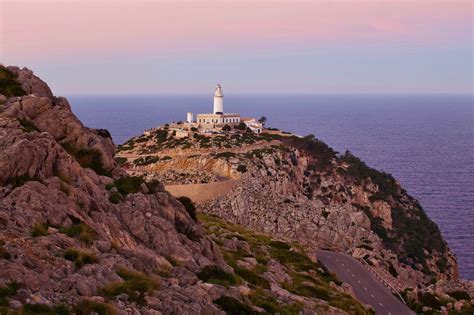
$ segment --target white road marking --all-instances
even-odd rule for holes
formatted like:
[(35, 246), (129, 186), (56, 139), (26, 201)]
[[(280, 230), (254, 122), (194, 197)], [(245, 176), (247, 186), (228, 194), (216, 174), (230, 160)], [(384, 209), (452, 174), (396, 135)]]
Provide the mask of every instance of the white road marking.
[(372, 293), (371, 296), (372, 298), (376, 298), (375, 297)]
[(378, 304), (382, 307), (383, 307), (385, 306), (381, 303)]
[(360, 284), (362, 282), (359, 280), (356, 281)]
[(342, 266), (345, 266), (344, 262), (343, 264), (342, 262)]
[(351, 270), (347, 269), (345, 269), (349, 272)]
[(367, 291), (368, 290), (365, 286), (364, 289), (365, 290)]
[(353, 275), (352, 273), (352, 277), (355, 277), (354, 273)]

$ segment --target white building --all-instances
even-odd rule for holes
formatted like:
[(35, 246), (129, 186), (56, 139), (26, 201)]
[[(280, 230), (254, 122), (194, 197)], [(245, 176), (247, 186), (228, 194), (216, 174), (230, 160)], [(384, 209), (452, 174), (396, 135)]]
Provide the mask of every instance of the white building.
[(224, 113), (222, 89), (219, 83), (216, 87), (214, 97), (214, 102), (213, 113), (203, 114), (196, 114), (196, 123), (202, 126), (213, 125), (232, 124), (236, 124), (240, 123), (240, 115), (233, 113)]

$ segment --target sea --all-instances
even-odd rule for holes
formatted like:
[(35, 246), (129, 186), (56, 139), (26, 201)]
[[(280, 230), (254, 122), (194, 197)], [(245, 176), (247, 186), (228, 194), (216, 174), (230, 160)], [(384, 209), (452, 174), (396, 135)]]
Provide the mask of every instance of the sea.
[[(437, 224), (446, 240), (457, 256), (461, 277), (474, 280), (474, 175), (473, 116), (474, 104), (472, 95), (291, 95), (284, 94), (264, 95), (229, 95), (225, 96), (225, 111), (239, 113), (244, 117), (267, 117), (267, 126), (301, 135), (313, 134), (341, 153), (349, 150), (372, 167), (391, 173), (411, 195), (418, 199), (430, 218)], [(169, 122), (185, 120), (187, 112), (206, 113), (212, 111), (212, 95), (199, 95), (83, 96), (73, 95), (68, 97), (74, 112), (88, 127), (109, 129), (115, 143), (120, 144), (133, 136), (141, 134), (145, 129)]]

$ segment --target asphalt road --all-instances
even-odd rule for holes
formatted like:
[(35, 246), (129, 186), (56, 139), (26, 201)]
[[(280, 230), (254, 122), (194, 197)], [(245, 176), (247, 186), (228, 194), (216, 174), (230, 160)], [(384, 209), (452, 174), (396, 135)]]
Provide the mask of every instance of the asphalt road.
[(397, 298), (381, 283), (357, 260), (346, 254), (328, 251), (320, 250), (316, 252), (318, 258), (331, 272), (335, 273), (339, 280), (350, 284), (353, 288), (355, 294), (358, 299), (365, 304), (372, 305), (375, 310), (377, 315), (405, 315), (416, 314)]

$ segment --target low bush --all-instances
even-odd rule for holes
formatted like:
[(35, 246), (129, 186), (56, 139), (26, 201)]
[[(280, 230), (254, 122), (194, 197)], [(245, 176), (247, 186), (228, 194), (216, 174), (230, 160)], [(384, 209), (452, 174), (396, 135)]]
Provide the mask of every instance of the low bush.
[(16, 79), (16, 78), (15, 74), (5, 67), (1, 65), (0, 66), (0, 94), (4, 94), (7, 98), (15, 96), (22, 96), (26, 95), (26, 93), (19, 82)]
[(124, 196), (128, 195), (130, 193), (136, 193), (140, 191), (140, 185), (144, 182), (142, 177), (136, 176), (125, 176), (120, 178), (114, 182), (116, 188), (117, 188), (118, 192)]
[(448, 295), (459, 301), (460, 300), (465, 300), (470, 301), (471, 299), (471, 298), (468, 292), (459, 290), (457, 291), (448, 292)]
[(111, 192), (109, 197), (109, 201), (114, 204), (118, 204), (123, 200), (123, 196), (119, 193), (115, 191), (113, 192)]
[(185, 208), (190, 217), (195, 221), (197, 221), (196, 207), (195, 206), (191, 199), (185, 196), (180, 196), (182, 197), (177, 198), (183, 205)]
[(217, 158), (231, 158), (236, 156), (236, 154), (235, 153), (226, 151), (227, 152), (221, 152), (214, 155), (216, 159)]
[(12, 257), (11, 256), (6, 249), (1, 245), (3, 245), (0, 241), (0, 259), (3, 259), (8, 260)]
[(27, 119), (18, 118), (18, 120), (22, 127), (23, 132), (28, 133), (35, 131), (39, 131), (39, 129), (37, 127), (31, 120)]
[(226, 296), (223, 296), (213, 301), (213, 303), (219, 306), (222, 310), (226, 312), (227, 315), (243, 315), (258, 314), (258, 313), (254, 311), (247, 305), (234, 298)]
[(23, 185), (27, 182), (32, 181), (40, 181), (40, 179), (36, 177), (31, 177), (27, 174), (24, 174), (24, 175), (12, 177), (8, 179), (7, 180), (5, 184), (6, 185), (12, 185), (13, 187), (14, 188), (19, 187)]
[(64, 254), (64, 258), (67, 260), (74, 262), (75, 267), (78, 269), (82, 268), (84, 265), (89, 264), (93, 264), (98, 262), (98, 258), (92, 253), (81, 251), (74, 248), (68, 248)]
[(225, 286), (226, 287), (237, 284), (237, 280), (235, 276), (229, 272), (225, 271), (217, 266), (205, 266), (196, 276), (203, 281), (209, 283), (211, 283)]
[(107, 138), (112, 139), (112, 137), (110, 133), (107, 129), (95, 129), (96, 133), (100, 136), (104, 138)]
[(75, 305), (74, 310), (75, 314), (78, 315), (89, 315), (93, 314), (104, 315), (115, 315), (116, 311), (111, 305), (99, 302), (88, 300), (84, 300)]
[(17, 290), (22, 286), (16, 282), (10, 282), (4, 286), (0, 285), (0, 306), (8, 306), (8, 303), (7, 298), (13, 296), (17, 293)]
[(102, 294), (108, 297), (116, 296), (124, 293), (128, 295), (130, 300), (141, 304), (145, 304), (145, 294), (150, 294), (154, 290), (159, 287), (159, 283), (158, 279), (151, 276), (148, 276), (143, 273), (136, 271), (122, 268), (117, 271), (117, 274), (124, 280), (123, 282), (113, 283), (108, 285), (102, 289)]
[(32, 314), (39, 315), (67, 315), (71, 314), (70, 308), (68, 306), (64, 305), (55, 305), (51, 306), (44, 304), (25, 304), (22, 310), (22, 314), (25, 315), (34, 315)]
[(336, 156), (337, 152), (335, 151), (323, 142), (315, 138), (314, 135), (309, 135), (302, 138), (296, 136), (284, 137), (282, 140), (288, 145), (297, 149), (305, 152), (315, 158), (316, 162), (313, 163), (318, 170), (323, 170), (332, 165), (332, 161)]
[(102, 160), (102, 153), (96, 149), (82, 148), (77, 148), (71, 143), (63, 143), (62, 145), (65, 150), (72, 156), (73, 156), (80, 165), (85, 168), (89, 168), (93, 170), (100, 175), (108, 176), (111, 174), (103, 167)]
[(242, 164), (240, 164), (239, 166), (238, 164), (237, 170), (238, 172), (243, 173), (247, 172), (247, 168), (246, 165)]
[(115, 157), (115, 162), (120, 165), (124, 165), (127, 161), (127, 158), (123, 157)]
[(260, 287), (264, 289), (268, 289), (271, 287), (270, 286), (267, 280), (253, 271), (241, 268), (235, 268), (235, 273), (249, 283), (256, 286)]
[(298, 295), (315, 298), (321, 299), (326, 301), (330, 301), (331, 297), (330, 292), (326, 289), (321, 287), (298, 284), (296, 285), (289, 285), (285, 286), (286, 289), (291, 292)]
[(77, 222), (79, 223), (75, 223), (68, 227), (60, 228), (59, 232), (67, 235), (67, 236), (76, 238), (88, 245), (92, 244), (93, 241), (97, 239), (98, 236), (96, 231), (94, 229), (82, 222)]
[(142, 157), (134, 160), (133, 163), (136, 166), (144, 166), (149, 165), (155, 163), (159, 161), (159, 157), (153, 156), (145, 156), (147, 157)]
[(33, 227), (30, 234), (33, 237), (47, 236), (48, 234), (47, 230), (48, 230), (49, 225), (46, 223), (36, 223)]

